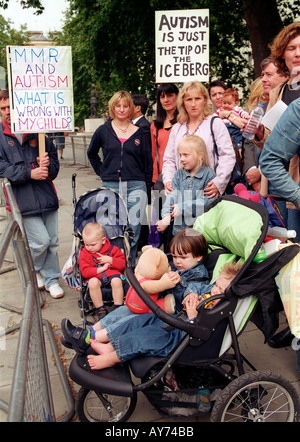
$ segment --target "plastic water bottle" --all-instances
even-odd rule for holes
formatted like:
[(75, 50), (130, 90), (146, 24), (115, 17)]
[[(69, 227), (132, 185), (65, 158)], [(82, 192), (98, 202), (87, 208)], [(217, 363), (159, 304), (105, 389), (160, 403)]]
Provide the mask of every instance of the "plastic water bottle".
[(280, 246), (282, 243), (283, 242), (279, 239), (274, 239), (265, 243), (264, 242), (264, 247), (267, 257), (268, 257), (280, 250)]
[(267, 232), (267, 236), (271, 236), (269, 237), (280, 239), (281, 241), (285, 241), (288, 239), (297, 237), (296, 236), (296, 231), (294, 230), (287, 230), (286, 228), (280, 227), (274, 226), (276, 227), (269, 227)]
[(257, 131), (259, 125), (264, 115), (263, 103), (259, 102), (257, 106), (253, 109), (250, 115), (250, 119), (249, 119), (246, 127), (243, 133), (243, 137), (249, 140), (253, 139)]

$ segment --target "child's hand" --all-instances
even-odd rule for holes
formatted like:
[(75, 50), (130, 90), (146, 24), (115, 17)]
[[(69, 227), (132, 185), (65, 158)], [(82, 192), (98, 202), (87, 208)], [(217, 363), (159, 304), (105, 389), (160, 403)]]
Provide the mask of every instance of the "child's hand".
[(170, 275), (170, 273), (176, 273), (174, 272), (169, 272), (164, 274), (163, 274), (161, 278), (160, 277), (160, 281), (165, 283), (168, 288), (172, 288), (180, 281), (180, 277), (178, 274), (179, 278), (178, 280), (178, 277), (174, 275)]
[(178, 207), (176, 205), (172, 205), (174, 206), (170, 206), (174, 209), (173, 210), (171, 214), (171, 217), (174, 218), (180, 215), (180, 213)]
[(97, 253), (98, 256), (97, 261), (101, 264), (107, 264), (111, 265), (112, 263), (112, 257), (111, 257), (107, 255), (103, 255), (99, 253)]
[(97, 274), (104, 272), (109, 269), (110, 265), (107, 263), (103, 265), (102, 266), (97, 268)]
[(169, 279), (173, 282), (174, 282), (175, 285), (179, 283), (181, 279), (180, 275), (177, 272), (171, 271), (167, 273)]
[(197, 307), (199, 303), (198, 295), (193, 293), (188, 295), (187, 295), (182, 302), (186, 310), (187, 315), (189, 319), (191, 319), (195, 318), (198, 314)]
[(171, 216), (169, 215), (167, 215), (161, 220), (156, 223), (157, 230), (160, 232), (164, 232), (166, 229), (170, 224), (171, 220)]

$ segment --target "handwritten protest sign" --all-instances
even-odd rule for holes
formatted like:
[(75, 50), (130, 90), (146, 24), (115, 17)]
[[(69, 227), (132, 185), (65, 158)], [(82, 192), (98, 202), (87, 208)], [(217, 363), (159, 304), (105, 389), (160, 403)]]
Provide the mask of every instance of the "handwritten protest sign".
[(156, 82), (160, 83), (169, 82), (185, 82), (194, 80), (201, 81), (209, 81), (209, 9), (190, 10), (156, 11), (155, 16), (156, 40)]
[(49, 133), (74, 131), (73, 82), (72, 77), (72, 60), (71, 47), (63, 46), (49, 46), (45, 47), (29, 46), (7, 46), (8, 77), (9, 83), (12, 126), (12, 133)]

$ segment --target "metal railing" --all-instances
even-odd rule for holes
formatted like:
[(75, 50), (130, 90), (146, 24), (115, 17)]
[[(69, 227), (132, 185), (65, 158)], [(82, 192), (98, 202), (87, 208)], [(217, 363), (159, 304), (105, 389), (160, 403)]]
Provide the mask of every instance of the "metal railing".
[(71, 147), (72, 151), (73, 163), (75, 165), (80, 164), (87, 168), (90, 164), (87, 155), (87, 150), (89, 146), (92, 136), (92, 134), (76, 133), (70, 133), (66, 136), (57, 135), (53, 134), (49, 134), (48, 137), (53, 141), (56, 146), (58, 150), (67, 147)]
[[(0, 268), (2, 267), (8, 248), (12, 242), (16, 262), (24, 293), (24, 300), (21, 323), (14, 327), (20, 329), (17, 352), (9, 405), (0, 399), (0, 407), (8, 413), (8, 422), (16, 422), (29, 421), (34, 422), (55, 421), (69, 421), (73, 418), (75, 411), (73, 394), (62, 365), (50, 324), (42, 319), (40, 294), (38, 288), (32, 259), (22, 219), (9, 182), (5, 178), (3, 186), (11, 211), (6, 227), (1, 235), (0, 244)], [(69, 410), (66, 415), (57, 420), (55, 417), (46, 350), (43, 326), (46, 327), (50, 342), (51, 348), (68, 404)], [(2, 308), (10, 309), (10, 306), (0, 304)], [(4, 333), (10, 333), (10, 329), (6, 329)]]

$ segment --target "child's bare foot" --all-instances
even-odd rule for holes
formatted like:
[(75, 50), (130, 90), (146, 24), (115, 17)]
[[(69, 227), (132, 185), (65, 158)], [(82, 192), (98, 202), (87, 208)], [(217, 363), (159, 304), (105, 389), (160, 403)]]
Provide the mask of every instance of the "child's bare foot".
[(112, 351), (111, 347), (107, 344), (106, 343), (98, 342), (93, 339), (90, 339), (90, 342), (91, 346), (95, 352), (99, 354), (99, 355), (108, 353)]
[(88, 362), (91, 368), (92, 369), (96, 370), (98, 369), (102, 369), (111, 367), (120, 362), (115, 351), (111, 352), (99, 355), (89, 355), (87, 356)]
[(104, 368), (102, 363), (102, 359), (101, 355), (88, 355), (87, 357), (90, 368), (96, 370), (94, 369), (99, 369)]

